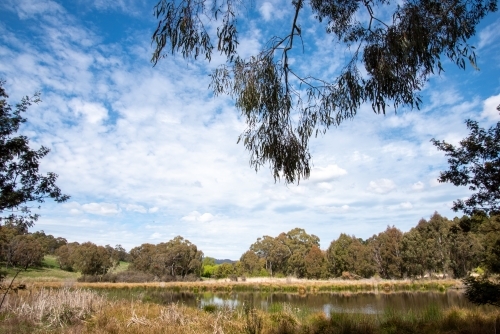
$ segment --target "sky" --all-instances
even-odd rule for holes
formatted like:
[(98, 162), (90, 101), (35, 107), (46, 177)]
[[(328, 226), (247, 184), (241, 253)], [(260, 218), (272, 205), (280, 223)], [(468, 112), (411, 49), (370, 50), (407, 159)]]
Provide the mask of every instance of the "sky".
[[(500, 120), (496, 107), (500, 102), (500, 15), (493, 12), (482, 21), (470, 43), (476, 47), (478, 72), (468, 65), (464, 71), (443, 58), (444, 73), (432, 76), (422, 91), (423, 104), (420, 110), (403, 108), (379, 116), (363, 104), (355, 117), (311, 140), (312, 169), (310, 178), (294, 185), (275, 181), (268, 167), (263, 167), (257, 172), (249, 166), (249, 153), (236, 141), (246, 124), (229, 96), (214, 97), (209, 88), (211, 72), (223, 59), (215, 54), (211, 62), (186, 60), (177, 54), (163, 59), (154, 68), (150, 61), (153, 50), (150, 37), (158, 24), (153, 15), (154, 0), (5, 0), (0, 3), (0, 76), (9, 95), (9, 103), (14, 105), (24, 96), (40, 92), (43, 103), (30, 107), (26, 114), (28, 121), (20, 131), (29, 137), (33, 149), (44, 145), (51, 150), (41, 164), (41, 172), (56, 172), (59, 176), (57, 185), (72, 198), (62, 205), (47, 200), (37, 212), (42, 215), (33, 229), (72, 241), (125, 246), (128, 250), (141, 244), (165, 242), (179, 235), (192, 242), (207, 256), (237, 260), (262, 235), (274, 236), (298, 227), (318, 236), (323, 250), (343, 232), (364, 239), (394, 226), (405, 232), (436, 211), (450, 219), (461, 214), (450, 209), (454, 200), (470, 196), (466, 188), (437, 182), (439, 172), (447, 168), (446, 157), (429, 142), (433, 138), (456, 144), (468, 134), (464, 121), (469, 118), (477, 120), (481, 126), (490, 127)], [(306, 8), (299, 18), (304, 46), (293, 51), (291, 63), (299, 72), (331, 78), (340, 72), (347, 53)], [(282, 0), (255, 0), (240, 10), (239, 53), (243, 56), (255, 55), (272, 36), (288, 30), (293, 17), (289, 2)], [(216, 25), (208, 21), (207, 28), (214, 33)]]

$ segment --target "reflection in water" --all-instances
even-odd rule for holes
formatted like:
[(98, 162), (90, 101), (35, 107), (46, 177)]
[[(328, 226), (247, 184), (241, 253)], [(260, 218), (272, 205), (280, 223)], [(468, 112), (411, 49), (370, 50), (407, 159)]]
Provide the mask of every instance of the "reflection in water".
[(388, 308), (400, 311), (418, 311), (426, 309), (430, 305), (434, 305), (443, 310), (453, 307), (473, 308), (477, 307), (466, 300), (462, 292), (451, 290), (444, 293), (436, 292), (421, 292), (379, 293), (323, 293), (306, 295), (274, 293), (265, 294), (261, 293), (202, 293), (198, 294), (190, 293), (155, 292), (154, 296), (150, 296), (151, 300), (162, 304), (177, 303), (182, 303), (188, 306), (201, 308), (205, 305), (212, 304), (222, 307), (240, 308), (247, 303), (264, 310), (269, 311), (274, 305), (285, 303), (296, 309), (307, 308), (312, 311), (322, 311), (326, 314), (341, 312), (372, 314), (382, 313)]

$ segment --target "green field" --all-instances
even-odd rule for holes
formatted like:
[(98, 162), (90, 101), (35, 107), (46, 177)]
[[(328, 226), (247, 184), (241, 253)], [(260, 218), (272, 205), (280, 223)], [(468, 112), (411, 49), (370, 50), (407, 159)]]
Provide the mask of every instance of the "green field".
[[(56, 281), (75, 280), (82, 275), (78, 272), (73, 272), (65, 271), (60, 269), (55, 256), (49, 255), (45, 255), (42, 266), (37, 268), (29, 268), (20, 272), (17, 277), (16, 280), (20, 282), (27, 281), (42, 281), (40, 282)], [(118, 266), (110, 270), (111, 273), (126, 271), (130, 263), (121, 261)], [(17, 272), (17, 270), (11, 268), (7, 268), (7, 279), (14, 276)]]
[[(81, 275), (77, 272), (72, 272), (64, 271), (60, 269), (55, 256), (45, 255), (42, 267), (36, 268), (29, 268), (26, 270), (22, 270), (17, 276), (16, 280), (20, 282), (25, 281), (57, 281), (71, 279), (75, 280)], [(17, 269), (7, 268), (7, 280), (12, 277), (17, 273)]]

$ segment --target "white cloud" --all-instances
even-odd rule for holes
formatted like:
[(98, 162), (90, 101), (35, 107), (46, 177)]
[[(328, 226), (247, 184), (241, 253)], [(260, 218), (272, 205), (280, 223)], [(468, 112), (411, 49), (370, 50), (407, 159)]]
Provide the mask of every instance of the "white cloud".
[(158, 212), (159, 208), (157, 207), (152, 207), (148, 209), (149, 214), (150, 213), (154, 213)]
[(391, 143), (382, 147), (382, 152), (392, 154), (390, 155), (396, 156), (407, 157), (411, 157), (415, 155), (414, 151), (409, 143), (401, 142), (399, 143)]
[(201, 222), (203, 223), (212, 221), (215, 218), (212, 214), (208, 213), (201, 214), (197, 211), (194, 211), (181, 218), (181, 220), (191, 222)]
[(259, 9), (259, 10), (265, 21), (267, 21), (271, 20), (274, 10), (274, 9), (273, 5), (269, 2), (264, 2)]
[(352, 155), (352, 161), (357, 162), (364, 162), (364, 163), (372, 161), (373, 159), (372, 157), (366, 154), (362, 153), (361, 153), (358, 151), (354, 151)]
[(500, 20), (497, 19), (495, 22), (489, 25), (479, 32), (478, 37), (479, 35), (478, 49), (479, 49), (492, 45), (498, 44), (498, 40), (500, 37), (500, 31), (498, 28), (500, 25)]
[(155, 240), (162, 239), (163, 236), (164, 235), (158, 232), (154, 232), (154, 233), (150, 235), (149, 239), (151, 240)]
[(488, 118), (490, 120), (495, 121), (499, 121), (500, 119), (500, 113), (497, 109), (497, 108), (500, 104), (500, 94), (487, 98), (483, 103), (483, 106), (482, 117)]
[(379, 194), (386, 194), (396, 189), (396, 185), (395, 184), (392, 180), (388, 179), (378, 179), (380, 180), (370, 181), (367, 190)]
[(351, 209), (352, 208), (348, 205), (343, 205), (339, 206), (319, 206), (318, 209), (322, 212), (329, 214), (340, 214), (349, 212)]
[(413, 205), (409, 202), (404, 202), (399, 204), (400, 208), (405, 209), (407, 209), (408, 210), (413, 208)]
[(35, 16), (33, 15), (51, 14), (51, 15), (63, 13), (64, 9), (60, 5), (53, 1), (47, 0), (17, 0), (13, 1), (7, 1), (7, 6), (17, 11), (17, 13), (21, 19), (25, 19)]
[(326, 167), (314, 167), (311, 172), (310, 176), (310, 180), (313, 182), (330, 182), (339, 177), (347, 174), (347, 170), (343, 169), (336, 165), (329, 165)]
[(92, 124), (99, 123), (104, 120), (108, 118), (108, 113), (107, 109), (98, 103), (86, 102), (76, 99), (74, 99), (69, 102), (69, 107), (73, 110), (76, 115), (83, 115), (88, 122)]
[(418, 191), (423, 190), (425, 186), (423, 185), (425, 184), (420, 181), (417, 182), (412, 185), (412, 189), (416, 191)]
[(112, 215), (116, 214), (120, 212), (116, 204), (106, 203), (87, 203), (89, 204), (85, 204), (81, 205), (81, 209), (86, 212), (89, 213), (99, 215)]
[(142, 213), (147, 213), (148, 211), (146, 208), (141, 205), (131, 204), (122, 204), (119, 206), (123, 208), (127, 211), (130, 211)]

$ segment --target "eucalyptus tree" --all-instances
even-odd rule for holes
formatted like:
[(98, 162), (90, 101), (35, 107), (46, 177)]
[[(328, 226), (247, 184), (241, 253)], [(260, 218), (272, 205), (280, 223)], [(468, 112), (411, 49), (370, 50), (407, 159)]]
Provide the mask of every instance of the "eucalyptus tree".
[(250, 250), (249, 250), (242, 254), (240, 258), (240, 262), (242, 267), (243, 272), (249, 275), (254, 276), (258, 276), (262, 268), (261, 263), (259, 260), (259, 258), (256, 253)]
[(0, 224), (13, 223), (26, 228), (31, 227), (38, 218), (38, 214), (31, 213), (31, 204), (44, 202), (47, 198), (51, 198), (58, 202), (63, 202), (69, 199), (69, 195), (64, 195), (56, 184), (57, 174), (50, 172), (45, 175), (39, 173), (40, 160), (46, 156), (50, 150), (42, 145), (37, 151), (30, 147), (28, 137), (16, 134), (26, 119), (22, 116), (32, 104), (41, 102), (39, 94), (35, 94), (32, 98), (24, 97), (13, 109), (7, 101), (8, 95), (3, 87), (4, 82), (0, 79)]
[(306, 264), (306, 257), (313, 247), (317, 247), (319, 250), (320, 240), (316, 235), (307, 233), (304, 229), (299, 228), (295, 228), (286, 233), (279, 234), (281, 235), (277, 238), (282, 241), (290, 251), (290, 255), (287, 261), (287, 274), (291, 274), (299, 278), (308, 276)]
[(422, 219), (416, 227), (425, 240), (429, 256), (427, 260), (429, 271), (435, 271), (440, 272), (445, 275), (447, 275), (450, 267), (450, 233), (451, 221), (435, 212), (428, 221)]
[(164, 278), (169, 280), (179, 278), (183, 278), (191, 274), (200, 277), (203, 263), (203, 253), (197, 247), (188, 240), (178, 236), (169, 241), (155, 245), (146, 243), (134, 248), (130, 252), (130, 258), (131, 262), (130, 269), (154, 274), (159, 278)]
[[(388, 107), (420, 107), (421, 101), (419, 93), (430, 76), (443, 70), (441, 56), (445, 57), (463, 69), (468, 61), (476, 68), (476, 58), (473, 47), (467, 40), (475, 34), (477, 25), (484, 16), (497, 10), (497, 0), (407, 0), (397, 3), (385, 0), (310, 0), (293, 0), (284, 11), (289, 13), (288, 29), (283, 33), (273, 30), (262, 50), (244, 59), (240, 54), (238, 37), (253, 2), (228, 0), (215, 1), (159, 0), (153, 11), (159, 23), (151, 38), (155, 48), (151, 60), (154, 65), (169, 54), (180, 53), (185, 59), (203, 57), (210, 61), (215, 50), (225, 59), (225, 63), (217, 67), (212, 74), (211, 87), (216, 95), (229, 94), (245, 119), (247, 127), (238, 139), (250, 153), (250, 164), (257, 170), (263, 165), (269, 163), (275, 179), (284, 178), (288, 184), (309, 176), (311, 156), (308, 145), (310, 137), (355, 116), (361, 104), (370, 103), (375, 113), (385, 113)], [(309, 29), (301, 28), (317, 23), (338, 42), (332, 53), (348, 55), (339, 72), (332, 75), (308, 72), (311, 67), (296, 65), (293, 60), (300, 58), (305, 43), (314, 38)], [(217, 36), (211, 35), (210, 28), (216, 26)], [(324, 60), (325, 65), (333, 61), (333, 56)]]
[(130, 264), (129, 269), (139, 271), (146, 272), (150, 272), (153, 262), (153, 258), (156, 252), (156, 245), (145, 243), (141, 245), (133, 248), (132, 248), (130, 252)]
[(333, 240), (326, 251), (326, 256), (328, 263), (330, 273), (335, 277), (340, 277), (345, 272), (346, 272), (367, 278), (372, 276), (375, 272), (375, 268), (372, 255), (370, 251), (369, 245), (362, 242), (354, 236), (350, 236), (346, 234), (342, 233), (337, 240)]
[(44, 250), (42, 246), (38, 240), (31, 235), (18, 235), (12, 239), (9, 245), (9, 254), (11, 254), (10, 260), (10, 264), (16, 267), (21, 268), (26, 270), (29, 267), (41, 267), (44, 256)]
[(312, 278), (316, 279), (325, 278), (328, 276), (325, 253), (320, 250), (318, 246), (313, 245), (307, 253), (304, 258), (305, 267), (306, 271), (306, 277), (311, 279)]
[(391, 227), (388, 226), (386, 230), (376, 235), (369, 239), (369, 244), (372, 251), (374, 261), (377, 271), (381, 277), (387, 279), (402, 278), (403, 274), (403, 270), (402, 245), (403, 233), (398, 229), (393, 226)]
[[(456, 186), (468, 186), (473, 193), (469, 198), (465, 200), (459, 199), (454, 202), (452, 209), (455, 211), (462, 211), (468, 215), (473, 215), (478, 213), (493, 214), (500, 214), (500, 122), (488, 129), (481, 128), (476, 121), (467, 120), (466, 125), (471, 133), (456, 146), (446, 142), (432, 139), (433, 144), (448, 157), (449, 169), (440, 173), (439, 182), (449, 182)], [(496, 108), (500, 112), (500, 105)]]
[(461, 226), (461, 222), (469, 218), (467, 217), (461, 219), (455, 218), (449, 230), (449, 236), (450, 264), (450, 268), (453, 274), (454, 278), (465, 278), (472, 270), (480, 265), (485, 253), (483, 244), (479, 235), (470, 231), (464, 231)]
[(55, 252), (55, 255), (60, 268), (60, 269), (68, 271), (73, 271), (74, 269), (74, 263), (73, 252), (77, 249), (80, 244), (77, 242), (71, 242), (73, 243), (68, 243), (59, 247)]
[(91, 242), (86, 242), (79, 245), (72, 250), (71, 257), (73, 268), (80, 272), (83, 275), (105, 275), (114, 265), (112, 258), (105, 247), (97, 245)]
[(173, 278), (178, 276), (184, 278), (189, 274), (193, 274), (198, 277), (201, 275), (203, 257), (203, 253), (197, 247), (188, 240), (180, 236), (178, 236), (167, 242), (156, 245), (156, 251), (153, 258), (153, 267), (157, 269), (156, 272), (169, 275)]
[(285, 245), (285, 243), (275, 238), (266, 235), (261, 238), (258, 238), (257, 241), (250, 246), (250, 250), (256, 254), (259, 258), (264, 259), (265, 263), (265, 268), (269, 273), (269, 275), (274, 276), (278, 272), (283, 272), (286, 265), (286, 260), (290, 257), (291, 253), (290, 249)]
[[(454, 202), (453, 210), (461, 211), (473, 217), (462, 224), (466, 230), (475, 228), (484, 235), (483, 244), (485, 240), (487, 258), (484, 262), (487, 270), (486, 275), (481, 278), (467, 277), (464, 281), (467, 287), (466, 294), (471, 301), (480, 304), (487, 303), (500, 306), (500, 284), (490, 281), (488, 274), (500, 274), (500, 225), (495, 224), (500, 214), (500, 122), (488, 129), (481, 128), (476, 121), (467, 120), (466, 124), (471, 133), (456, 146), (444, 141), (432, 140), (433, 144), (448, 157), (449, 169), (440, 173), (439, 181), (452, 183), (457, 186), (468, 186), (473, 194), (466, 200), (459, 199)], [(500, 104), (496, 109), (500, 111)]]
[(424, 277), (426, 270), (428, 270), (428, 258), (432, 255), (427, 247), (426, 241), (416, 228), (412, 228), (409, 232), (404, 233), (401, 243), (402, 257), (403, 258), (404, 274), (412, 278)]
[(37, 231), (29, 234), (31, 235), (39, 241), (43, 248), (44, 252), (44, 254), (54, 254), (55, 251), (60, 247), (68, 243), (66, 239), (61, 237), (57, 237), (57, 238), (52, 235), (46, 235), (44, 231), (43, 230), (41, 231)]

